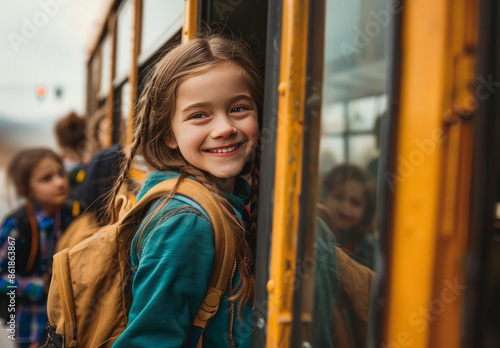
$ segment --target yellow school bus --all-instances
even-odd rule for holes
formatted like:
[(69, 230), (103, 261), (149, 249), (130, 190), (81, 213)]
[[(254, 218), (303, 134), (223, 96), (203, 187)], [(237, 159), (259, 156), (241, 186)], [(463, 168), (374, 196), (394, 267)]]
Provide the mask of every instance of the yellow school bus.
[[(340, 295), (334, 298), (344, 324), (342, 328), (334, 315), (330, 331), (322, 334), (346, 336), (336, 347), (500, 347), (500, 183), (499, 176), (500, 64), (499, 3), (492, 0), (186, 0), (110, 0), (102, 19), (102, 26), (89, 51), (87, 63), (87, 97), (86, 112), (89, 118), (101, 112), (113, 123), (113, 140), (130, 144), (135, 117), (133, 108), (154, 64), (172, 45), (190, 39), (207, 28), (234, 33), (248, 42), (261, 65), (265, 83), (261, 134), (262, 142), (255, 294), (252, 347), (314, 347), (314, 333), (321, 325), (313, 320), (315, 261), (318, 201), (325, 203), (326, 177), (336, 168), (347, 164), (369, 174), (376, 183), (375, 212), (370, 220), (371, 260), (360, 269), (371, 274), (370, 282), (353, 288), (368, 294), (365, 310), (354, 321)], [(353, 260), (361, 252), (337, 235), (338, 247)], [(345, 267), (338, 253), (338, 274)], [(133, 175), (140, 179), (143, 171), (135, 167)], [(125, 119), (126, 130), (117, 126)], [(312, 267), (303, 266), (312, 259)]]

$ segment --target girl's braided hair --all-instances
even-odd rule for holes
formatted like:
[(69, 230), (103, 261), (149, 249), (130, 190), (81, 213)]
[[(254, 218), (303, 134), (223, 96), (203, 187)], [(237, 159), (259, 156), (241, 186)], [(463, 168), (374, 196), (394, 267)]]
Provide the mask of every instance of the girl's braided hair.
[(262, 109), (262, 98), (263, 82), (259, 71), (243, 42), (214, 35), (205, 35), (175, 47), (158, 62), (138, 102), (136, 109), (136, 124), (133, 143), (125, 149), (126, 157), (122, 170), (110, 198), (109, 210), (112, 222), (117, 220), (117, 215), (112, 204), (126, 178), (134, 157), (138, 152), (142, 155), (147, 166), (154, 171), (175, 171), (181, 174), (175, 187), (154, 212), (157, 212), (166, 205), (174, 194), (181, 180), (188, 176), (192, 176), (210, 190), (223, 209), (235, 232), (236, 248), (236, 258), (241, 276), (238, 291), (230, 300), (232, 301), (241, 300), (240, 313), (245, 302), (253, 300), (255, 285), (253, 275), (253, 254), (249, 244), (254, 244), (257, 203), (258, 168), (260, 156), (256, 154), (253, 159), (251, 197), (251, 221), (247, 233), (236, 217), (232, 207), (210, 174), (188, 164), (178, 149), (168, 148), (166, 140), (173, 137), (172, 120), (175, 109), (176, 93), (181, 83), (191, 77), (202, 74), (211, 69), (229, 64), (239, 70), (243, 80), (258, 108), (259, 114)]

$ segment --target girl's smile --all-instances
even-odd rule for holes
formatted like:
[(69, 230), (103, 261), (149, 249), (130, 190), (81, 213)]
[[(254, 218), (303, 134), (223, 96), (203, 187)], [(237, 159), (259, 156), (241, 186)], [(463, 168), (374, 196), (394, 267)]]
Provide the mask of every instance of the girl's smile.
[(196, 167), (209, 173), (218, 178), (231, 178), (239, 174), (243, 167), (254, 151), (257, 143), (258, 133), (257, 106), (243, 80), (241, 70), (230, 64), (225, 64), (189, 78), (180, 84), (177, 90), (176, 105), (172, 121), (173, 139), (167, 137), (167, 145), (172, 148), (178, 148), (187, 162)]
[(235, 144), (217, 148), (208, 149), (204, 150), (215, 155), (223, 156), (235, 154), (242, 144), (242, 143), (238, 144)]

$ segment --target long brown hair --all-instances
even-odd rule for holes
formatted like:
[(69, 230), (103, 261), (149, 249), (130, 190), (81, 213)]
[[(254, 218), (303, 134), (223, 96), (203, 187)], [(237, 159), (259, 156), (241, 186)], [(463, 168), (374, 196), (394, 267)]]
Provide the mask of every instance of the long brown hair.
[(257, 205), (258, 168), (260, 156), (257, 152), (253, 159), (251, 197), (251, 221), (247, 237), (244, 228), (240, 223), (231, 206), (214, 180), (208, 173), (189, 164), (183, 157), (178, 149), (172, 149), (167, 146), (166, 138), (174, 136), (171, 125), (175, 107), (177, 88), (187, 79), (204, 73), (211, 69), (229, 64), (239, 70), (244, 82), (259, 110), (262, 110), (262, 97), (263, 81), (245, 45), (240, 41), (212, 35), (196, 38), (173, 49), (158, 62), (137, 104), (136, 111), (137, 118), (133, 142), (126, 150), (126, 159), (121, 173), (110, 199), (111, 220), (116, 221), (116, 214), (112, 204), (131, 166), (134, 156), (138, 153), (142, 154), (145, 163), (152, 171), (175, 171), (181, 174), (175, 188), (155, 211), (157, 212), (166, 205), (174, 194), (181, 180), (188, 176), (192, 176), (209, 189), (220, 204), (229, 220), (236, 236), (236, 259), (241, 276), (238, 291), (230, 300), (241, 300), (240, 313), (245, 302), (253, 300), (255, 285), (252, 273), (253, 262), (252, 251), (247, 242), (254, 240)]

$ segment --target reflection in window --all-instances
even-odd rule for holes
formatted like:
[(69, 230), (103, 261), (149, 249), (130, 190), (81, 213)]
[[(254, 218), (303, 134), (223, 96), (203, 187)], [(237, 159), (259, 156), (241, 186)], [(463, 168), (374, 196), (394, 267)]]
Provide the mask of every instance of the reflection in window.
[(142, 21), (141, 50), (141, 57), (144, 53), (151, 54), (159, 48), (173, 36), (182, 26), (184, 5), (184, 1), (147, 0), (143, 0), (143, 7), (142, 12), (143, 16)]
[(323, 203), (332, 217), (335, 225), (333, 232), (338, 245), (355, 261), (371, 269), (374, 269), (374, 254), (376, 242), (373, 221), (375, 214), (376, 185), (373, 176), (368, 172), (359, 166), (350, 164), (343, 164), (334, 167), (323, 176), (322, 186), (322, 195)]
[[(366, 174), (375, 183), (375, 178), (368, 169), (379, 156), (377, 121), (387, 108), (387, 99), (384, 93), (386, 52), (384, 51), (386, 26), (375, 18), (385, 9), (385, 0), (347, 2), (339, 0), (328, 0), (327, 5), (327, 13), (325, 43), (325, 68), (321, 130), (320, 159), (320, 181), (337, 168), (350, 168), (341, 177), (348, 181), (351, 172)], [(331, 212), (337, 222), (353, 213), (349, 208), (347, 200), (343, 209)], [(351, 240), (351, 251), (361, 248), (360, 241)], [(354, 185), (345, 185), (346, 189), (354, 189)], [(325, 197), (325, 191), (320, 196)], [(346, 192), (346, 198), (351, 193)]]
[(101, 74), (101, 80), (99, 97), (104, 98), (108, 93), (110, 88), (111, 70), (111, 41), (109, 37), (110, 36), (106, 36), (101, 44), (101, 67), (102, 65)]
[[(329, 105), (324, 105), (321, 126), (321, 132), (322, 136), (320, 153), (320, 171), (323, 175), (333, 165), (344, 163), (352, 163), (360, 166), (366, 168), (369, 162), (379, 156), (378, 142), (377, 138), (379, 134), (379, 125), (380, 119), (387, 107), (387, 99), (385, 95), (376, 95), (348, 101), (335, 102)], [(334, 163), (330, 162), (321, 161), (329, 153), (335, 153), (337, 159)]]
[[(319, 153), (319, 191), (320, 202), (318, 216), (329, 228), (336, 241), (335, 251), (337, 272), (334, 281), (338, 288), (331, 314), (333, 328), (330, 347), (367, 347), (370, 292), (375, 269), (375, 252), (378, 243), (375, 225), (376, 209), (376, 178), (379, 155), (378, 142), (380, 119), (387, 109), (388, 100), (385, 94), (387, 79), (386, 66), (388, 56), (385, 45), (388, 24), (379, 17), (381, 13), (391, 14), (386, 10), (386, 0), (361, 0), (357, 1), (327, 0), (326, 7), (325, 50), (320, 148)], [(324, 313), (325, 309), (315, 303), (315, 311)], [(316, 276), (321, 279), (318, 270)]]
[(387, 99), (385, 95), (381, 95), (379, 96), (371, 96), (354, 100), (349, 102), (348, 122), (350, 131), (364, 131), (373, 132), (376, 118), (378, 116), (386, 109)]
[(349, 151), (350, 163), (351, 163), (363, 168), (366, 168), (369, 162), (374, 158), (378, 156), (378, 152), (375, 147), (376, 143), (375, 135), (371, 134), (363, 135), (352, 136), (348, 138), (348, 147)]
[(324, 105), (323, 114), (321, 125), (321, 131), (323, 136), (338, 134), (346, 130), (346, 118), (345, 116), (346, 112), (346, 108), (345, 103), (331, 103), (333, 104)]
[(344, 137), (340, 136), (331, 136), (329, 137), (322, 137), (320, 145), (320, 175), (324, 175), (331, 168), (335, 166), (345, 162), (345, 146)]
[(123, 2), (118, 11), (117, 26), (117, 35), (116, 48), (117, 52), (116, 57), (116, 76), (120, 81), (127, 76), (131, 68), (132, 54), (133, 28), (133, 4), (131, 0), (127, 0)]

